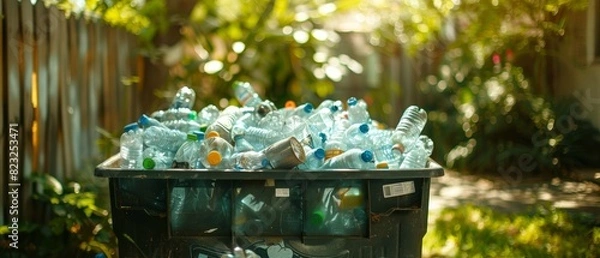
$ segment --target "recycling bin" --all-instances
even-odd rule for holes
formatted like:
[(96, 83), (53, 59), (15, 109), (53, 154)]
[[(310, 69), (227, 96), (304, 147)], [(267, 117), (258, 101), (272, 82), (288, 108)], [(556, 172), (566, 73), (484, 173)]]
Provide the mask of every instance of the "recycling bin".
[(113, 227), (118, 239), (118, 257), (162, 257), (219, 258), (237, 246), (253, 251), (261, 257), (275, 258), (326, 257), (330, 258), (359, 257), (395, 258), (400, 257), (421, 257), (422, 240), (427, 230), (429, 195), (431, 178), (444, 176), (444, 168), (430, 158), (425, 169), (380, 169), (364, 170), (340, 169), (307, 171), (295, 169), (236, 170), (182, 169), (150, 170), (121, 169), (119, 165), (119, 155), (115, 155), (95, 167), (95, 176), (109, 179)]

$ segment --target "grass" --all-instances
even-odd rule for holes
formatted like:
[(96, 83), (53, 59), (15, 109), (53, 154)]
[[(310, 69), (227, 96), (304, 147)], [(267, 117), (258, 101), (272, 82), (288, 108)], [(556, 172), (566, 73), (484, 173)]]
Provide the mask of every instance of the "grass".
[(513, 214), (499, 212), (489, 208), (470, 205), (465, 205), (460, 207), (443, 209), (430, 227), (423, 240), (423, 257), (568, 257), (600, 257), (600, 226), (593, 216), (583, 213), (573, 214), (546, 206), (536, 206), (531, 211)]

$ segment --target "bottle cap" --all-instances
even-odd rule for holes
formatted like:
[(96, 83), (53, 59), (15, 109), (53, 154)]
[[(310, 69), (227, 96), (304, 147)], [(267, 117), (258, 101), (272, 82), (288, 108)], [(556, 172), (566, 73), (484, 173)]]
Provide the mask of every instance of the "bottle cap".
[(187, 140), (193, 141), (197, 141), (198, 139), (197, 135), (193, 133), (191, 133), (191, 132), (187, 134)]
[(314, 107), (311, 103), (306, 103), (303, 108), (304, 112), (307, 113), (311, 113), (313, 111)]
[(347, 101), (348, 106), (353, 106), (357, 104), (358, 102), (358, 100), (354, 97), (350, 97)]
[(156, 165), (155, 161), (151, 158), (144, 158), (143, 163), (143, 167), (146, 169), (153, 169)]
[(206, 138), (204, 139), (216, 137), (220, 137), (220, 134), (216, 131), (210, 131), (207, 133), (205, 133), (204, 137)]
[(296, 108), (296, 104), (293, 100), (289, 100), (285, 102), (285, 106), (283, 106), (287, 109), (292, 109)]
[(318, 210), (314, 210), (311, 214), (310, 219), (309, 219), (312, 225), (320, 225), (324, 222), (325, 218), (325, 212), (321, 209), (316, 209)]
[(318, 135), (320, 138), (322, 143), (324, 144), (327, 140), (327, 135), (325, 133), (321, 132), (320, 131)]
[(197, 118), (197, 112), (193, 110), (191, 110), (191, 111), (188, 115), (188, 120), (196, 120)]
[(373, 160), (373, 154), (370, 150), (366, 150), (361, 153), (361, 159), (365, 162), (372, 162)]
[(381, 162), (376, 164), (376, 168), (381, 169), (388, 169), (389, 167), (388, 163), (386, 162)]
[(193, 131), (193, 135), (194, 133), (198, 141), (199, 140), (203, 140), (205, 137), (205, 133), (201, 131)]
[(150, 119), (151, 118), (146, 115), (147, 114), (143, 114), (139, 117), (138, 122), (138, 124), (142, 126), (144, 126), (148, 124)]
[(213, 150), (209, 152), (206, 157), (208, 162), (211, 166), (215, 166), (221, 163), (222, 159), (222, 157), (221, 153), (215, 150)]
[(124, 128), (124, 132), (129, 132), (129, 131), (138, 129), (139, 127), (137, 123), (129, 123), (131, 124), (127, 124)]
[(324, 159), (325, 157), (325, 150), (321, 148), (317, 148), (314, 152), (314, 156), (319, 159)]
[(359, 130), (361, 133), (365, 133), (369, 132), (369, 125), (365, 123), (364, 123), (359, 126)]

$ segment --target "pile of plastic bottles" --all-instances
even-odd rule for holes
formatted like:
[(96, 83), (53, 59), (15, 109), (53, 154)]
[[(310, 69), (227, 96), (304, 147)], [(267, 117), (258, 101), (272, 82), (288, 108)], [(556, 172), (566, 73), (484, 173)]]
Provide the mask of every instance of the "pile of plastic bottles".
[(320, 170), (341, 168), (348, 169), (405, 169), (425, 167), (433, 149), (433, 141), (421, 133), (427, 121), (427, 112), (416, 106), (410, 106), (405, 110), (395, 129), (382, 129), (371, 118), (365, 101), (352, 97), (345, 102), (327, 99), (316, 106), (310, 103), (296, 104), (290, 101), (282, 108), (277, 108), (271, 101), (262, 99), (248, 82), (233, 82), (233, 91), (241, 106), (229, 106), (222, 110), (213, 105), (207, 105), (197, 112), (192, 109), (195, 101), (195, 92), (187, 87), (180, 88), (168, 109), (156, 111), (150, 115), (142, 115), (137, 121), (126, 126), (120, 140), (121, 169), (166, 169), (173, 168), (196, 169), (233, 169), (240, 170), (283, 169)]

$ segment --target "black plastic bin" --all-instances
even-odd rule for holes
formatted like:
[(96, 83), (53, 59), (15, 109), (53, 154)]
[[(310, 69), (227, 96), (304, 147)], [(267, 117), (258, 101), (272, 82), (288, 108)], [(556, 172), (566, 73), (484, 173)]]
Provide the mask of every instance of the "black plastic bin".
[[(119, 156), (115, 155), (96, 167), (95, 176), (109, 178), (111, 205), (114, 230), (118, 238), (119, 257), (163, 257), (218, 258), (236, 246), (251, 250), (263, 257), (275, 258), (302, 257), (355, 257), (366, 258), (421, 257), (422, 240), (427, 230), (430, 178), (443, 176), (444, 168), (430, 159), (426, 169), (395, 170), (383, 169), (363, 171), (345, 169), (321, 171), (278, 170), (240, 171), (230, 170), (180, 169), (158, 170), (124, 170), (119, 168)], [(352, 217), (343, 224), (321, 224), (314, 226), (311, 217), (323, 196), (334, 195), (352, 189), (359, 193), (352, 201), (361, 205), (346, 211)]]

